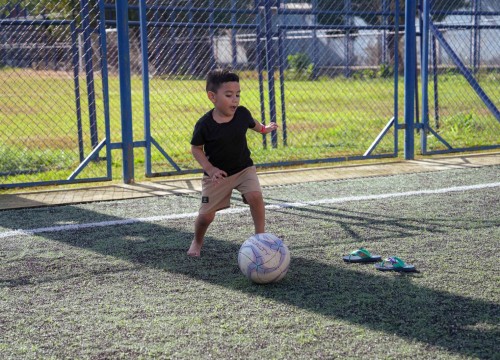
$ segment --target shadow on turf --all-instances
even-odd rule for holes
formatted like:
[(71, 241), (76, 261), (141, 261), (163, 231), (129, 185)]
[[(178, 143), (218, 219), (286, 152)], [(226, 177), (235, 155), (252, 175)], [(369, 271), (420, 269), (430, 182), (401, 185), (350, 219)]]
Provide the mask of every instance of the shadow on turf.
[[(201, 259), (193, 259), (186, 257), (186, 249), (192, 239), (192, 233), (180, 231), (156, 224), (137, 224), (100, 228), (96, 239), (96, 229), (84, 229), (74, 232), (70, 235), (66, 232), (52, 232), (39, 234), (45, 238), (88, 250), (104, 255), (126, 260), (140, 267), (145, 266), (164, 270), (250, 294), (271, 299), (324, 315), (345, 320), (378, 331), (382, 331), (408, 339), (447, 349), (458, 354), (483, 358), (494, 358), (499, 336), (498, 327), (500, 308), (499, 303), (476, 300), (419, 286), (413, 284), (411, 275), (379, 274), (368, 274), (344, 264), (339, 256), (339, 264), (329, 265), (294, 255), (288, 276), (281, 283), (262, 286), (250, 284), (241, 274), (235, 262), (240, 245), (211, 237), (207, 238)], [(11, 287), (50, 281), (50, 275), (38, 281), (39, 271), (31, 277), (2, 279), (3, 285)], [(79, 209), (91, 217), (98, 216), (101, 222), (120, 219)], [(397, 219), (398, 224), (407, 222), (418, 231), (418, 219)], [(310, 216), (326, 215), (333, 216), (329, 211), (312, 211)], [(95, 271), (87, 269), (96, 276), (109, 273), (112, 269)], [(379, 220), (362, 215), (363, 221), (372, 224)]]

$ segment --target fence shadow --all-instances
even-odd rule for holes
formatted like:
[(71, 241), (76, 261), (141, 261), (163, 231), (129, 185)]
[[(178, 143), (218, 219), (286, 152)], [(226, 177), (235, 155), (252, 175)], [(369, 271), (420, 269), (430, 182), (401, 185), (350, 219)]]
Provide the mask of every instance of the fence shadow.
[[(356, 267), (348, 268), (342, 263), (330, 265), (298, 256), (293, 256), (289, 272), (285, 280), (277, 284), (262, 286), (239, 280), (242, 276), (235, 262), (240, 245), (212, 237), (207, 238), (202, 258), (194, 259), (186, 257), (186, 250), (192, 238), (192, 233), (171, 228), (166, 225), (137, 223), (128, 225), (79, 230), (70, 236), (65, 232), (50, 232), (38, 234), (47, 239), (127, 261), (138, 267), (145, 266), (183, 275), (238, 291), (275, 300), (326, 316), (340, 319), (378, 331), (396, 334), (400, 337), (444, 348), (457, 354), (482, 358), (488, 358), (493, 354), (498, 342), (498, 320), (500, 316), (500, 305), (496, 302), (483, 301), (431, 289), (414, 284), (411, 275), (368, 274), (358, 271)], [(102, 221), (120, 220), (119, 218), (73, 208), (73, 216), (90, 219), (98, 218)], [(8, 286), (14, 286), (39, 283), (34, 279), (13, 277), (1, 281)], [(332, 216), (333, 211), (319, 211), (307, 208), (309, 215)], [(367, 214), (358, 215), (368, 224), (378, 219)], [(408, 222), (410, 226), (415, 226), (414, 221), (403, 218), (393, 220), (401, 224)], [(141, 237), (143, 241), (130, 241), (129, 236)], [(6, 226), (5, 217), (0, 219), (0, 226)], [(114, 237), (112, 244), (107, 242)], [(334, 221), (341, 221), (340, 217)]]

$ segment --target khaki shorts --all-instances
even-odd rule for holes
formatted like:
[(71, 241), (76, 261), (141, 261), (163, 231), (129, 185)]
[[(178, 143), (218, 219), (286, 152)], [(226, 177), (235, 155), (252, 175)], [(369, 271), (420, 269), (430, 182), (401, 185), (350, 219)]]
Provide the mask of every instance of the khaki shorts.
[(227, 208), (230, 206), (230, 199), (232, 194), (232, 190), (236, 189), (243, 195), (250, 192), (262, 192), (256, 170), (256, 166), (251, 166), (235, 174), (225, 178), (216, 183), (208, 176), (204, 174), (202, 181), (202, 201), (199, 210), (200, 215), (213, 212)]

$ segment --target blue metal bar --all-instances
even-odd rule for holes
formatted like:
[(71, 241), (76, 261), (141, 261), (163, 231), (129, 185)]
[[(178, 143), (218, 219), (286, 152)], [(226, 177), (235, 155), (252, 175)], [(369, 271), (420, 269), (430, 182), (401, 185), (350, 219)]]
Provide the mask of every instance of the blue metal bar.
[(93, 53), (91, 41), (91, 32), (89, 2), (84, 0), (80, 0), (84, 41), (84, 54), (85, 64), (86, 80), (88, 103), (89, 113), (90, 133), (92, 148), (95, 148), (99, 142), (96, 113), (96, 107), (94, 83), (93, 64)]
[(489, 150), (500, 149), (500, 145), (492, 145), (488, 146), (480, 146), (476, 147), (460, 148), (455, 148), (447, 150), (437, 150), (429, 151), (424, 155), (430, 155), (443, 154), (454, 153), (472, 151)]
[(365, 157), (369, 156), (377, 146), (390, 129), (394, 124), (394, 117), (392, 117), (370, 146), (363, 155)]
[[(194, 32), (194, 28), (189, 28), (188, 50), (188, 54), (191, 56), (194, 52), (194, 40), (195, 36)], [(192, 0), (188, 0), (187, 4), (190, 8), (188, 11), (188, 20), (191, 24), (193, 22), (194, 16), (192, 5), (193, 5)], [(194, 75), (196, 61), (189, 61), (188, 67), (188, 71), (190, 75)]]
[(356, 16), (370, 15), (373, 16), (382, 16), (386, 15), (389, 16), (394, 14), (389, 11), (361, 11), (353, 10), (347, 11), (343, 9), (341, 10), (313, 10), (315, 9), (310, 10), (294, 9), (278, 8), (278, 14), (282, 15), (317, 15), (321, 14), (328, 15), (344, 15), (353, 17)]
[(468, 30), (475, 29), (477, 26), (477, 29), (484, 29), (482, 30), (491, 29), (500, 29), (500, 25), (498, 24), (481, 24), (477, 25), (473, 24), (463, 24), (458, 25), (450, 24), (441, 24), (437, 23), (439, 24), (434, 24), (435, 27), (439, 29), (449, 29)]
[(145, 145), (145, 168), (146, 176), (150, 175), (152, 171), (151, 148), (151, 133), (150, 110), (149, 73), (148, 69), (149, 65), (148, 50), (147, 25), (147, 19), (146, 0), (140, 0), (139, 8), (140, 20), (141, 24), (140, 29), (141, 46), (142, 66), (143, 99)]
[(400, 24), (399, 20), (400, 10), (400, 0), (395, 0), (395, 12), (394, 19), (395, 17), (394, 52), (394, 112), (394, 127), (393, 125), (394, 133), (394, 156), (397, 156), (399, 151), (399, 135), (398, 131), (400, 127), (399, 122), (399, 45), (398, 47), (399, 39), (399, 34)]
[(118, 39), (118, 52), (120, 95), (120, 105), (122, 132), (123, 154), (123, 179), (124, 183), (133, 183), (134, 179), (134, 165), (133, 142), (132, 116), (131, 95), (130, 56), (129, 46), (128, 5), (128, 0), (116, 0), (117, 35)]
[(112, 179), (108, 177), (100, 177), (96, 178), (88, 178), (81, 180), (77, 179), (71, 180), (66, 180), (44, 181), (34, 182), (20, 183), (4, 184), (0, 184), (0, 189), (19, 188), (23, 188), (41, 186), (61, 185), (68, 184), (84, 183), (97, 182), (109, 181)]
[[(312, 57), (313, 67), (311, 76), (312, 80), (317, 80), (318, 76), (319, 62), (319, 56), (318, 43), (317, 30), (313, 30), (313, 35), (312, 44), (313, 48), (312, 53)], [(318, 0), (312, 0), (312, 9), (316, 9), (318, 5)], [(313, 23), (317, 25), (317, 17), (315, 14), (314, 18)]]
[(79, 158), (81, 163), (85, 159), (84, 150), (83, 134), (82, 123), (80, 94), (79, 73), (79, 63), (78, 59), (79, 55), (78, 48), (78, 36), (75, 21), (72, 21), (70, 26), (72, 46), (71, 45), (72, 53), (72, 61), (74, 82), (75, 102), (76, 107), (77, 125), (78, 146), (79, 150)]
[(435, 126), (438, 130), (440, 126), (439, 121), (439, 99), (438, 92), (439, 94), (438, 83), (438, 71), (437, 54), (437, 50), (436, 39), (431, 33), (432, 49), (433, 78), (434, 94), (434, 110)]
[[(272, 4), (273, 0), (264, 0), (265, 8), (264, 14), (265, 20), (266, 51), (266, 55), (267, 59), (266, 63), (267, 67), (268, 85), (269, 96), (270, 116), (270, 122), (277, 121), (276, 106), (274, 75), (276, 59), (274, 53), (273, 43), (272, 12)], [(275, 148), (277, 147), (277, 133), (275, 129), (271, 134), (272, 147)]]
[(237, 1), (235, 0), (231, 0), (231, 36), (230, 41), (231, 39), (232, 61), (232, 65), (233, 69), (237, 69), (237, 43), (236, 39), (237, 31), (234, 26), (237, 24), (237, 20), (236, 13), (233, 11), (236, 9)]
[(111, 137), (110, 123), (109, 88), (108, 80), (107, 47), (105, 20), (104, 0), (99, 0), (99, 35), (101, 54), (101, 76), (103, 97), (104, 119), (106, 139), (106, 149), (107, 171), (107, 176), (111, 178), (112, 176), (112, 157), (110, 145)]
[(428, 120), (428, 78), (429, 56), (429, 41), (430, 1), (424, 1), (421, 16), (421, 25), (422, 23), (421, 32), (422, 36), (421, 37), (421, 81), (422, 85), (421, 89), (422, 95), (422, 120), (423, 130), (421, 134), (421, 152), (425, 153), (427, 149), (427, 128), (429, 127)]
[[(215, 32), (214, 28), (211, 27), (209, 30), (210, 44), (210, 50), (211, 48), (210, 57), (210, 70), (211, 70), (215, 69), (216, 65), (215, 52), (215, 42), (214, 40), (215, 36)], [(215, 20), (214, 12), (215, 0), (209, 0), (209, 24), (213, 24)]]
[(177, 171), (181, 171), (181, 169), (175, 162), (164, 150), (160, 145), (155, 139), (151, 137), (151, 142), (169, 162), (176, 170)]
[[(224, 29), (228, 27), (228, 24), (222, 23), (198, 23), (180, 22), (176, 22), (172, 20), (167, 22), (163, 21), (149, 21), (148, 24), (149, 27), (157, 27), (180, 28), (186, 28), (217, 29)], [(255, 29), (257, 25), (253, 24), (237, 24), (233, 27), (236, 29)], [(140, 21), (129, 21), (129, 26), (140, 26)], [(105, 24), (112, 26), (116, 25), (116, 20), (108, 20)]]
[(75, 21), (73, 20), (62, 20), (40, 19), (35, 20), (17, 19), (0, 19), (0, 26), (7, 25), (27, 26), (38, 25), (54, 26), (59, 25), (71, 25), (71, 22)]
[[(328, 163), (333, 163), (351, 161), (372, 159), (376, 159), (395, 158), (394, 154), (378, 154), (365, 157), (360, 155), (356, 156), (337, 157), (333, 158), (327, 158), (308, 160), (297, 160), (281, 162), (260, 163), (255, 165), (257, 168), (280, 167), (284, 166), (303, 165), (309, 164)], [(154, 173), (152, 177), (169, 176), (174, 175), (195, 174), (200, 173), (204, 170), (200, 169), (195, 169), (191, 170), (184, 170), (177, 172), (168, 172)]]
[(456, 10), (452, 11), (431, 11), (431, 15), (449, 15), (447, 16), (456, 15), (465, 15), (463, 16), (471, 15), (475, 15), (477, 12), (477, 15), (482, 16), (498, 16), (500, 15), (500, 11), (484, 11), (466, 10)]
[[(261, 0), (255, 0), (254, 3), (255, 7), (259, 10), (256, 17), (257, 26), (256, 31), (257, 40), (256, 47), (257, 55), (256, 57), (258, 74), (259, 86), (260, 105), (261, 117), (261, 123), (265, 125), (266, 123), (265, 99), (264, 92), (264, 75), (263, 77), (264, 68), (262, 56), (263, 51), (262, 40), (263, 36), (262, 29), (262, 23), (263, 19), (259, 7), (261, 8)], [(262, 134), (262, 140), (263, 148), (267, 148), (267, 138), (265, 134)]]
[[(169, 55), (169, 65), (170, 63), (169, 70), (170, 72), (176, 74), (178, 69), (178, 52), (177, 41), (176, 36), (177, 38), (176, 27), (173, 25), (168, 26), (168, 30), (169, 36), (167, 40), (167, 52)], [(175, 25), (177, 13), (173, 11), (169, 15), (169, 22)], [(150, 21), (148, 25), (154, 27), (155, 23)], [(174, 6), (177, 4), (177, 0), (173, 0), (172, 2)], [(128, 25), (133, 26), (134, 21), (130, 21)], [(160, 22), (157, 24), (161, 24), (164, 22)]]
[[(387, 64), (387, 33), (385, 28), (382, 33), (382, 62), (383, 64)], [(387, 13), (389, 8), (388, 5), (388, 0), (382, 0), (382, 6), (383, 12)], [(382, 25), (386, 26), (387, 24), (388, 26), (388, 15), (382, 15)]]
[(414, 159), (414, 116), (415, 90), (416, 74), (415, 70), (416, 66), (416, 31), (415, 27), (416, 7), (415, 0), (406, 0), (405, 13), (405, 57), (404, 80), (405, 93), (404, 106), (405, 128), (405, 144), (404, 148), (405, 152), (405, 159), (410, 160)]
[(328, 25), (320, 24), (318, 25), (290, 25), (282, 26), (283, 29), (288, 30), (365, 30), (363, 29), (370, 30), (376, 29), (381, 30), (393, 30), (394, 27), (391, 25), (358, 25), (354, 24), (350, 25), (344, 25), (340, 24)]
[(91, 161), (96, 159), (98, 156), (99, 151), (106, 145), (106, 139), (104, 139), (98, 144), (86, 158), (80, 164), (72, 173), (67, 179), (68, 180), (74, 180), (78, 175)]
[(430, 21), (430, 28), (435, 36), (441, 44), (450, 57), (457, 66), (459, 70), (469, 83), (494, 116), (500, 123), (500, 112), (495, 105), (489, 98), (471, 73), (452, 49), (448, 43), (444, 38), (441, 32)]
[(285, 56), (284, 46), (285, 36), (285, 32), (278, 27), (278, 51), (279, 65), (280, 87), (281, 102), (282, 118), (282, 126), (283, 146), (287, 146), (287, 129), (286, 114), (285, 91)]
[[(202, 12), (209, 13), (211, 12), (228, 14), (226, 13), (247, 14), (256, 14), (256, 9), (236, 8), (232, 8), (214, 7), (210, 5), (207, 7), (201, 7), (179, 6), (166, 6), (152, 5), (148, 5), (147, 9), (158, 11), (161, 11), (166, 13), (173, 12), (181, 12), (185, 11)], [(135, 10), (139, 9), (137, 5), (130, 4), (128, 9)], [(106, 8), (114, 9), (114, 4), (107, 4)], [(175, 3), (175, 0), (172, 2)]]
[(348, 79), (351, 75), (350, 67), (351, 59), (351, 48), (352, 44), (351, 43), (350, 32), (352, 28), (352, 19), (350, 13), (352, 5), (350, 0), (344, 0), (344, 5), (345, 27), (344, 52), (345, 65), (344, 72), (344, 76)]
[(481, 0), (473, 0), (474, 12), (474, 24), (475, 26), (473, 32), (473, 72), (475, 73), (478, 71), (481, 46), (477, 46), (480, 44), (480, 29), (479, 31), (480, 16), (476, 14), (478, 13), (481, 6), (480, 3)]
[[(435, 131), (430, 127), (428, 127), (427, 130), (429, 131), (441, 142), (449, 149), (452, 149), (452, 146), (447, 142)], [(427, 149), (425, 149), (426, 151), (427, 153)]]

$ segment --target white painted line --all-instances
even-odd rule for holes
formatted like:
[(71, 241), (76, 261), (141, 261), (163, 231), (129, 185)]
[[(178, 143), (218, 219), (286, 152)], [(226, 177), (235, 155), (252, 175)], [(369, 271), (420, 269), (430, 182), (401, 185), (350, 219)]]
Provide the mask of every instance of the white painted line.
[[(464, 186), (460, 186), (430, 190), (421, 190), (405, 192), (358, 196), (354, 196), (338, 198), (324, 199), (314, 201), (285, 203), (269, 205), (265, 206), (267, 210), (274, 210), (286, 208), (301, 208), (311, 206), (327, 204), (335, 204), (359, 201), (376, 200), (399, 197), (440, 194), (454, 192), (461, 192), (473, 190), (479, 190), (489, 188), (500, 187), (500, 182), (495, 183), (489, 183)], [(41, 233), (65, 231), (72, 231), (90, 228), (132, 224), (137, 223), (150, 223), (168, 220), (173, 220), (191, 218), (195, 218), (198, 212), (140, 218), (132, 218), (109, 221), (79, 224), (66, 225), (23, 230), (21, 229), (0, 233), (0, 239), (18, 236), (27, 236)], [(249, 207), (240, 207), (222, 210), (217, 214), (236, 214), (249, 211)]]

